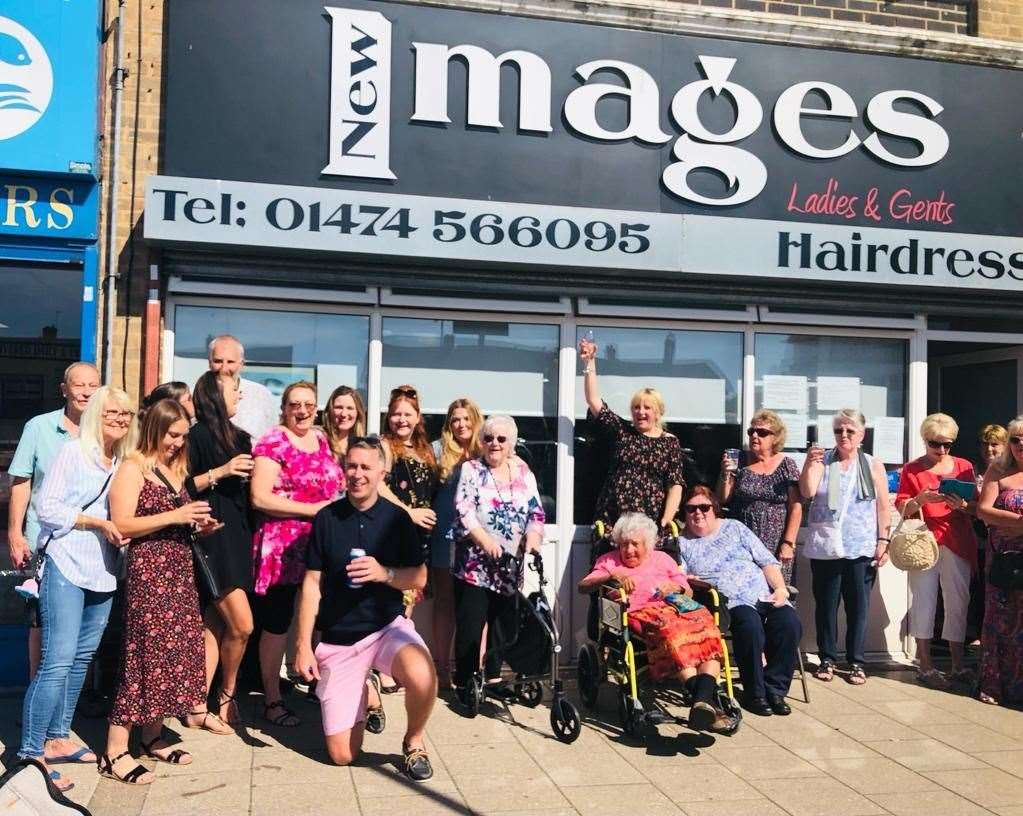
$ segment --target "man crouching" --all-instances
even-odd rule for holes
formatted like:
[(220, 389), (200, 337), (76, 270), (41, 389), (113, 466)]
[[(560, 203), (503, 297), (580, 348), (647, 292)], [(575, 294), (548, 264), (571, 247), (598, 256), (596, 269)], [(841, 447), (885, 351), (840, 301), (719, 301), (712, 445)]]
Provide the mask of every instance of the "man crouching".
[[(428, 577), (418, 530), (404, 509), (379, 496), (378, 488), (384, 474), (384, 453), (377, 437), (365, 437), (351, 441), (346, 458), (347, 494), (323, 509), (314, 518), (299, 606), (295, 669), (307, 680), (317, 679), (316, 693), (321, 702), (323, 728), (330, 758), (340, 766), (352, 763), (362, 746), (366, 722), (368, 672), (372, 669), (391, 676), (404, 688), (408, 724), (403, 743), (405, 773), (415, 781), (428, 780), (434, 773), (423, 743), (425, 727), (436, 697), (437, 680), (431, 656), (411, 621), (403, 615), (403, 590), (423, 589)], [(314, 653), (311, 643), (314, 624), (322, 638)]]

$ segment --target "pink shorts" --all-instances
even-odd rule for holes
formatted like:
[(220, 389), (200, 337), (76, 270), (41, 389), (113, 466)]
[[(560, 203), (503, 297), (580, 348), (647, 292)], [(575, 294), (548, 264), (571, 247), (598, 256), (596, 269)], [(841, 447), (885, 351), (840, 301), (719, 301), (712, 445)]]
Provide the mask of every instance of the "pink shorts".
[(416, 645), (426, 650), (426, 645), (415, 629), (413, 622), (402, 615), (383, 628), (350, 646), (320, 643), (315, 651), (320, 677), (316, 687), (316, 694), (320, 700), (323, 730), (327, 736), (350, 730), (358, 723), (365, 721), (366, 697), (366, 680), (371, 668), (385, 674), (392, 675), (392, 663), (399, 650), (408, 645)]

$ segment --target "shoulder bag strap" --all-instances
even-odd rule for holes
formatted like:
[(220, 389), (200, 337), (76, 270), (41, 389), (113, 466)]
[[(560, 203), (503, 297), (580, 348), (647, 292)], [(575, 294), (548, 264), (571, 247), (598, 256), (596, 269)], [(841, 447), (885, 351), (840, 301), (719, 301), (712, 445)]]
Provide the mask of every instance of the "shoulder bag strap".
[[(91, 499), (81, 506), (81, 512), (83, 512), (95, 503), (105, 492), (113, 476), (113, 469), (107, 476), (99, 492)], [(47, 547), (54, 537), (52, 531), (48, 538), (38, 549), (36, 555), (37, 562), (41, 567)]]
[(175, 504), (180, 508), (183, 504), (180, 495), (180, 491), (176, 491), (172, 485), (158, 467), (154, 467), (153, 472), (156, 476), (167, 488), (171, 494)]

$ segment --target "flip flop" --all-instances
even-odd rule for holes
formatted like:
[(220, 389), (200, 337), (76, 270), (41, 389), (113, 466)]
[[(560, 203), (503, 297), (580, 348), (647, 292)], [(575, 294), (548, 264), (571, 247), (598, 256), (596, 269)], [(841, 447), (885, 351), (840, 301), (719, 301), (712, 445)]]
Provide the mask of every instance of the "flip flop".
[[(87, 747), (82, 747), (70, 754), (51, 757), (46, 757), (45, 760), (48, 765), (57, 764), (69, 764), (74, 763), (89, 764), (93, 764), (97, 761), (95, 753)], [(94, 754), (91, 759), (84, 759), (86, 754)]]
[(68, 781), (67, 785), (63, 787), (58, 783), (65, 781), (60, 773), (55, 770), (51, 770), (48, 775), (50, 779), (58, 789), (63, 793), (69, 791), (75, 787), (75, 783)]

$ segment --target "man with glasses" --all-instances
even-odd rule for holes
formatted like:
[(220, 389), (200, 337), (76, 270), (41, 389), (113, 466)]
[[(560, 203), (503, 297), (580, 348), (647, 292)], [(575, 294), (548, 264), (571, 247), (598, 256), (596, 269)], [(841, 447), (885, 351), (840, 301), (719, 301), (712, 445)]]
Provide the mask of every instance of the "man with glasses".
[(239, 397), (236, 413), (231, 419), (232, 423), (248, 433), (254, 442), (261, 438), (266, 432), (279, 423), (280, 405), (268, 388), (260, 383), (240, 377), (245, 363), (243, 346), (239, 340), (231, 335), (222, 335), (215, 338), (209, 343), (208, 350), (209, 369), (222, 377), (233, 380), (237, 385)]
[[(11, 561), (15, 568), (27, 566), (38, 544), (40, 528), (35, 502), (47, 471), (60, 449), (66, 442), (79, 437), (79, 422), (90, 397), (100, 386), (100, 376), (97, 368), (91, 363), (79, 361), (71, 364), (65, 370), (60, 389), (65, 402), (63, 407), (54, 411), (35, 416), (26, 423), (8, 471), (11, 481), (8, 526), (8, 542)], [(34, 675), (40, 658), (40, 630), (33, 620), (29, 634), (30, 679)]]
[[(347, 491), (345, 496), (322, 509), (314, 518), (299, 606), (295, 668), (307, 681), (317, 680), (316, 693), (321, 703), (323, 725), (329, 757), (338, 765), (350, 765), (361, 751), (366, 722), (366, 678), (371, 668), (394, 677), (405, 690), (407, 729), (403, 741), (404, 771), (411, 780), (424, 781), (434, 775), (424, 744), (425, 728), (436, 697), (436, 676), (429, 651), (404, 612), (402, 592), (426, 587), (427, 569), (417, 529), (406, 512), (378, 495), (384, 475), (384, 452), (377, 436), (356, 438), (349, 444), (345, 464)], [(321, 643), (312, 651), (313, 628), (321, 632)]]

